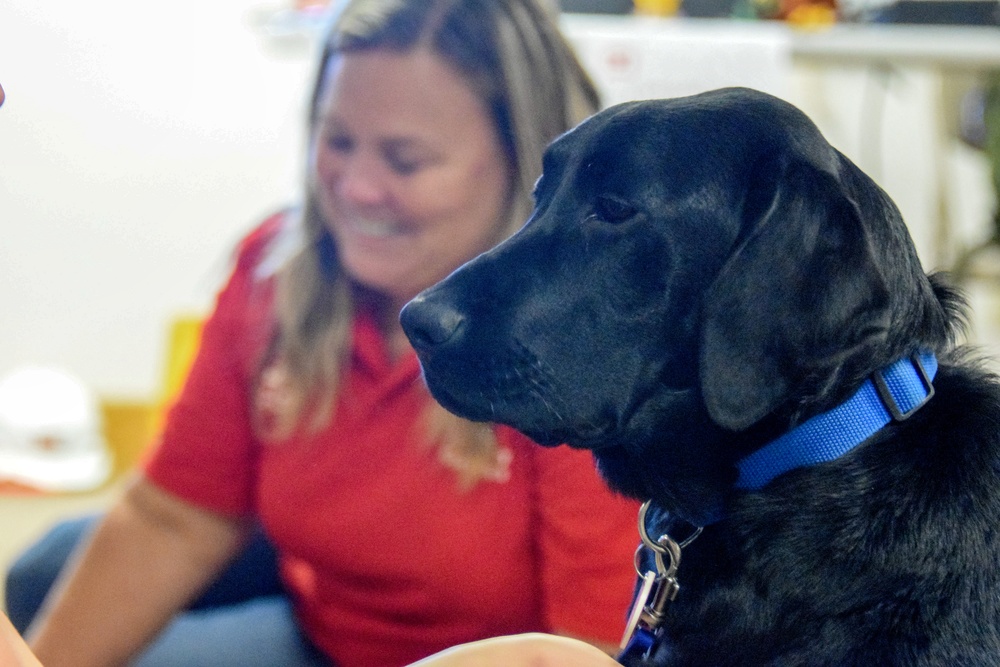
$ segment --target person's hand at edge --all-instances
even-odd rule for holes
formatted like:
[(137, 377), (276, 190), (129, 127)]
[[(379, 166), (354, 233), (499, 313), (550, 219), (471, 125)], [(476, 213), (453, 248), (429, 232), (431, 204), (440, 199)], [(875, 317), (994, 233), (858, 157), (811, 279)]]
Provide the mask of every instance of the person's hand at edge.
[(619, 664), (614, 659), (598, 648), (585, 642), (571, 638), (540, 633), (529, 633), (493, 638), (464, 644), (447, 649), (415, 663), (409, 667), (615, 667)]
[[(31, 652), (6, 615), (0, 612), (0, 665), (15, 667), (42, 667), (40, 663)], [(2, 103), (3, 96), (2, 89), (0, 89), (0, 103)]]

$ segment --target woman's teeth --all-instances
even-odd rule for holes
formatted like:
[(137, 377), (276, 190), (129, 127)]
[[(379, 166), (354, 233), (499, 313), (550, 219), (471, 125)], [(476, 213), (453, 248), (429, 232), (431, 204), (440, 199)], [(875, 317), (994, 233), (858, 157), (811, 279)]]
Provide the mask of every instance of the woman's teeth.
[(399, 225), (389, 222), (353, 219), (349, 222), (351, 226), (356, 232), (370, 236), (381, 237), (385, 237), (402, 234), (403, 230)]

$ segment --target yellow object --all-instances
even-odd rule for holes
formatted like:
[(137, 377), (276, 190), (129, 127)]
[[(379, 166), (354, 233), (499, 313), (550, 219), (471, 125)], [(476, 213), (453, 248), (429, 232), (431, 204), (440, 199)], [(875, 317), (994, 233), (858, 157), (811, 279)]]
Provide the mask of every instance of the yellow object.
[(169, 401), (175, 397), (182, 387), (198, 349), (200, 341), (203, 323), (203, 317), (190, 315), (176, 318), (173, 322), (171, 328), (164, 388), (162, 398)]
[(159, 403), (154, 431), (159, 431), (168, 410), (182, 388), (199, 347), (203, 323), (203, 317), (188, 315), (175, 318), (171, 326), (166, 368)]
[(789, 12), (786, 20), (791, 24), (798, 28), (809, 30), (823, 29), (831, 26), (835, 24), (837, 19), (836, 10), (832, 7), (828, 5), (807, 3), (799, 6)]
[(133, 469), (151, 442), (159, 419), (157, 405), (148, 401), (113, 399), (104, 399), (101, 404), (101, 410), (104, 427), (104, 437), (113, 455), (112, 479), (116, 478)]
[(680, 0), (634, 0), (633, 4), (636, 13), (640, 14), (660, 16), (672, 16), (678, 13), (680, 5)]
[(114, 456), (113, 476), (117, 476), (134, 468), (163, 426), (167, 411), (182, 388), (199, 346), (203, 322), (200, 316), (186, 315), (174, 318), (170, 325), (169, 336), (163, 379), (158, 395), (150, 401), (105, 398), (101, 403), (105, 438)]

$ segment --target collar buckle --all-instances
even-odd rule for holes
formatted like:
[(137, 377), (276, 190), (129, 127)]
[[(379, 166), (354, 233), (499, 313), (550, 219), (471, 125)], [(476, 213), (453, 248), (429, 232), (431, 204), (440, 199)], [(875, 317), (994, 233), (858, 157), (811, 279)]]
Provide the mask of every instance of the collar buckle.
[(884, 375), (885, 370), (876, 371), (871, 377), (879, 398), (891, 416), (894, 421), (901, 422), (909, 418), (922, 407), (934, 396), (935, 392), (932, 382), (918, 354), (915, 354), (909, 359), (924, 389), (925, 394), (923, 398), (906, 410), (901, 409), (899, 404), (890, 389)]

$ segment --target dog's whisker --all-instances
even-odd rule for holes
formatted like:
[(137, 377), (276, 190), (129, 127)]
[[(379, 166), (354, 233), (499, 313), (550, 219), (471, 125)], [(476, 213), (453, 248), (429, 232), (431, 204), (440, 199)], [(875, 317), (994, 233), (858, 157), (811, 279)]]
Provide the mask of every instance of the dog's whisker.
[(532, 390), (532, 393), (559, 422), (565, 421), (560, 411), (547, 396), (547, 385), (533, 377), (527, 380)]
[(557, 421), (562, 422), (563, 418), (561, 414), (546, 398), (542, 393), (536, 390), (534, 393), (535, 395), (543, 404), (555, 417)]

